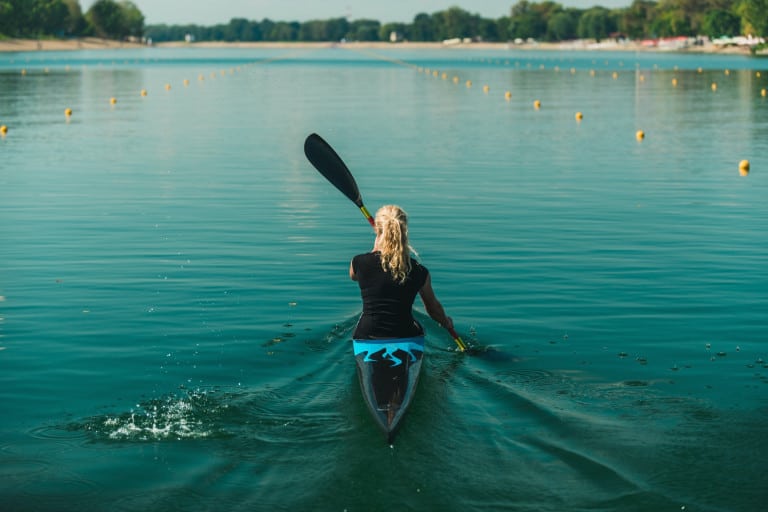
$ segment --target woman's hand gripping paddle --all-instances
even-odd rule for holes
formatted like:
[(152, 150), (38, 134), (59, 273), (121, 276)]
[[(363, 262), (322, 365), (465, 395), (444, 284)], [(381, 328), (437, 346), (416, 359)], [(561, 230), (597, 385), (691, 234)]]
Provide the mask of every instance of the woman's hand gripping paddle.
[[(343, 161), (329, 144), (317, 134), (313, 133), (306, 138), (304, 146), (305, 155), (315, 168), (332, 184), (358, 207), (371, 225), (375, 228), (375, 221), (364, 205), (356, 181)], [(453, 328), (447, 328), (461, 352), (467, 350), (467, 346)]]

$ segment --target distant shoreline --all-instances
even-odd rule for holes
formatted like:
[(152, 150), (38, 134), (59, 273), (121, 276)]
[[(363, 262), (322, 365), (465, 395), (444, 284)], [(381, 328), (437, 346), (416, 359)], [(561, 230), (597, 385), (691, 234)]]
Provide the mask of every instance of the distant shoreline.
[[(683, 48), (665, 48), (644, 46), (638, 42), (630, 42), (620, 43), (606, 42), (599, 44), (582, 41), (555, 43), (529, 43), (523, 44), (501, 43), (475, 43), (446, 44), (438, 42), (350, 42), (342, 43), (320, 42), (200, 42), (194, 43), (176, 42), (158, 43), (149, 48), (266, 48), (286, 49), (344, 47), (352, 49), (424, 49), (445, 50), (460, 49), (483, 50), (511, 50), (608, 51), (704, 53), (709, 54), (750, 55), (749, 47), (729, 46), (719, 46), (709, 43), (699, 46), (690, 46)], [(111, 49), (135, 49), (148, 47), (140, 43), (124, 42), (95, 38), (84, 38), (80, 39), (43, 39), (39, 40), (19, 39), (10, 39), (0, 40), (0, 52), (66, 51)]]
[(63, 51), (84, 50), (107, 49), (134, 48), (141, 48), (146, 46), (139, 43), (123, 42), (98, 38), (79, 38), (77, 39), (0, 39), (0, 52), (22, 52), (45, 51)]

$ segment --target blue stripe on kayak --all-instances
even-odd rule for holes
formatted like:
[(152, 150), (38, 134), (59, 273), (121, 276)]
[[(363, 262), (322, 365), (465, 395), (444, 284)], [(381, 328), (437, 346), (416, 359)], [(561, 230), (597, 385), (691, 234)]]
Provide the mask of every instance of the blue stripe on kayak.
[(353, 340), (354, 356), (365, 354), (364, 362), (376, 362), (369, 357), (375, 353), (384, 350), (383, 358), (392, 360), (395, 366), (402, 364), (402, 360), (394, 355), (395, 350), (401, 350), (409, 354), (411, 361), (416, 361), (416, 356), (413, 351), (424, 352), (424, 336), (419, 337), (390, 339), (382, 340)]

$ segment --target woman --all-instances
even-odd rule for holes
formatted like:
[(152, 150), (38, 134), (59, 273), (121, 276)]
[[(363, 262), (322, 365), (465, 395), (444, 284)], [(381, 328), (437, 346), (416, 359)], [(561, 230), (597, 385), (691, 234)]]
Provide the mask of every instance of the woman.
[(375, 217), (376, 238), (372, 252), (356, 255), (350, 263), (350, 277), (359, 283), (363, 305), (363, 311), (353, 334), (354, 340), (375, 339), (407, 338), (424, 336), (423, 327), (413, 318), (412, 309), (416, 294), (420, 295), (428, 315), (445, 329), (453, 329), (453, 323), (436, 297), (432, 287), (429, 270), (410, 256), (411, 248), (408, 242), (407, 215), (399, 206), (387, 205), (378, 210)]

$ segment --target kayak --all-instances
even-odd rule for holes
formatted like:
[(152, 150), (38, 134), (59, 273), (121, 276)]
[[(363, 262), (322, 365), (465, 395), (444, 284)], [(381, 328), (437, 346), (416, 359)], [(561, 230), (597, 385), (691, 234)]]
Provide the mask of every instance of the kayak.
[(414, 396), (422, 364), (424, 349), (424, 336), (409, 338), (366, 340), (353, 340), (354, 352), (361, 390), (367, 406), (376, 422), (384, 431), (388, 443), (392, 442), (403, 418)]

